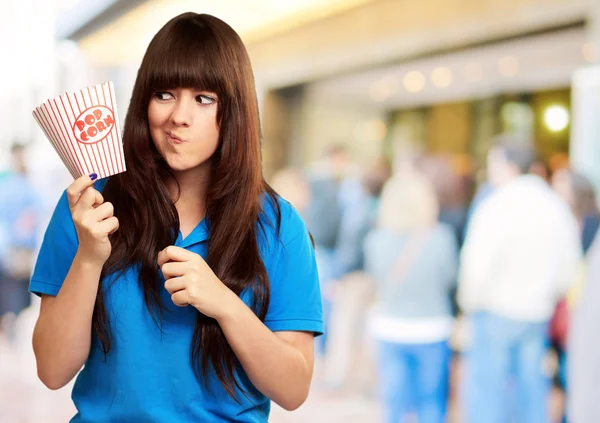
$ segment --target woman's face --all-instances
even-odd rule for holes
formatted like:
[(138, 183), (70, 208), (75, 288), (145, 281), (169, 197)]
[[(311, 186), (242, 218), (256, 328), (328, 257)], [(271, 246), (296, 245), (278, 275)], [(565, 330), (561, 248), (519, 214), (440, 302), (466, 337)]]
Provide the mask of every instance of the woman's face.
[(154, 92), (149, 103), (148, 112), (149, 126), (152, 139), (158, 151), (174, 172), (183, 172), (197, 168), (201, 165), (206, 164), (217, 148), (219, 140), (219, 129), (217, 125), (217, 97), (214, 93), (189, 89), (174, 89)]

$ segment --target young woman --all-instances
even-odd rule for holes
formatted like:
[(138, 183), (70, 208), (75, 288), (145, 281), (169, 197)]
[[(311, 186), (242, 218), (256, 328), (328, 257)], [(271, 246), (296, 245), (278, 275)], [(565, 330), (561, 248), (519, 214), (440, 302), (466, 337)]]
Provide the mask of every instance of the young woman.
[(307, 230), (295, 210), (266, 184), (261, 173), (260, 128), (251, 64), (241, 39), (227, 24), (212, 16), (187, 13), (170, 20), (151, 41), (138, 73), (125, 123), (123, 138), (127, 172), (94, 183), (95, 174), (75, 180), (59, 201), (45, 236), (29, 289), (43, 298), (33, 338), (39, 377), (51, 390), (64, 386), (79, 372), (72, 394), (78, 412), (73, 422), (214, 422), (218, 421), (267, 422), (271, 399), (289, 411), (299, 407), (307, 396), (312, 375), (314, 335), (322, 332), (321, 304), (313, 247)]

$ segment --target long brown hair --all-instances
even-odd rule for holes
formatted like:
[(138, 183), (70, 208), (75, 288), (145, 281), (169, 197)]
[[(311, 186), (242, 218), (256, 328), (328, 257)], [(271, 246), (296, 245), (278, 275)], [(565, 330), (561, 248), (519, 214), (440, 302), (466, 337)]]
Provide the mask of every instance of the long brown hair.
[[(127, 171), (109, 179), (103, 191), (104, 200), (112, 202), (121, 228), (111, 236), (112, 252), (103, 269), (102, 278), (116, 272), (122, 272), (130, 266), (137, 266), (147, 308), (162, 331), (162, 314), (166, 309), (160, 299), (161, 286), (157, 269), (157, 253), (175, 242), (179, 229), (178, 214), (164, 181), (172, 176), (170, 169), (153, 144), (148, 127), (148, 107), (153, 91), (182, 87), (215, 92), (219, 98), (217, 120), (220, 131), (219, 145), (212, 158), (212, 173), (206, 201), (209, 232), (207, 263), (222, 282), (238, 295), (246, 289), (252, 294), (252, 308), (261, 320), (265, 319), (270, 299), (269, 279), (261, 257), (257, 240), (257, 228), (264, 228), (262, 209), (263, 196), (270, 200), (276, 208), (276, 227), (279, 232), (280, 212), (274, 191), (265, 183), (261, 172), (260, 128), (257, 103), (250, 61), (242, 41), (232, 28), (214, 16), (186, 13), (172, 19), (152, 39), (138, 72), (124, 126), (123, 140)], [(211, 367), (230, 396), (235, 399), (235, 388), (243, 390), (235, 377), (238, 362), (219, 325), (215, 320), (198, 312), (190, 353), (191, 363), (198, 377), (206, 377)], [(103, 289), (99, 289), (93, 316), (93, 329), (100, 340), (105, 359), (111, 348), (111, 330), (105, 306)]]

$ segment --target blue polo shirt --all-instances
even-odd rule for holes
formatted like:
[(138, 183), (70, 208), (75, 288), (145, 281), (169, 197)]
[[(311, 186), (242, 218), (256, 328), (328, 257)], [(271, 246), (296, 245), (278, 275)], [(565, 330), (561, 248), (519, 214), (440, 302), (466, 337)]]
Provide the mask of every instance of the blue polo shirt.
[[(229, 397), (216, 376), (209, 372), (208, 382), (197, 379), (190, 363), (190, 349), (197, 311), (191, 306), (180, 308), (173, 304), (167, 291), (162, 287), (161, 297), (168, 310), (163, 316), (162, 332), (154, 322), (145, 304), (136, 269), (132, 267), (114, 285), (110, 275), (104, 283), (106, 308), (110, 318), (113, 336), (113, 344), (105, 362), (97, 337), (93, 334), (91, 351), (83, 369), (78, 376), (71, 396), (79, 413), (70, 421), (87, 423), (124, 422), (267, 422), (270, 410), (270, 400), (256, 390), (242, 370), (239, 374), (239, 381), (251, 394), (247, 396), (238, 393), (238, 403)], [(264, 203), (264, 213), (274, 226), (265, 225), (266, 237), (259, 231), (258, 240), (262, 257), (269, 276), (271, 297), (265, 325), (273, 331), (308, 331), (320, 335), (323, 329), (320, 293), (314, 253), (306, 227), (296, 211), (286, 201), (278, 199), (282, 215), (279, 237), (276, 232), (276, 218), (274, 206), (268, 199)], [(30, 284), (30, 291), (36, 294), (57, 295), (68, 272), (78, 247), (78, 239), (64, 192), (49, 223)], [(184, 240), (179, 233), (175, 245), (206, 257), (209, 231), (204, 219)], [(105, 185), (106, 180), (101, 180), (94, 186), (101, 191)], [(250, 295), (242, 295), (243, 300), (250, 305)]]

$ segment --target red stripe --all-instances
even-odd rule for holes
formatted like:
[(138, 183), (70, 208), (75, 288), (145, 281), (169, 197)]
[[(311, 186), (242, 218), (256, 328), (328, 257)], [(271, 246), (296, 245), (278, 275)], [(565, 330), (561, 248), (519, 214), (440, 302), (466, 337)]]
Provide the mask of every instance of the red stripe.
[(77, 97), (77, 93), (75, 92), (74, 92), (73, 95), (76, 101), (79, 112), (77, 113), (81, 113), (80, 111), (82, 110), (81, 105), (80, 107), (79, 102)]
[[(97, 143), (92, 144), (94, 145), (87, 145), (85, 146), (88, 151), (92, 149), (92, 156), (94, 160), (98, 167), (99, 176), (106, 174), (102, 160), (98, 150)], [(91, 97), (90, 100), (90, 105), (87, 104), (82, 90), (81, 94), (83, 101), (84, 107), (87, 111), (91, 106)]]
[[(79, 151), (82, 158), (82, 160), (86, 163), (81, 163), (84, 164), (90, 167), (92, 167), (87, 164), (87, 161), (83, 154), (80, 143), (76, 140), (74, 144), (73, 149), (75, 149), (75, 145)], [(71, 112), (75, 118), (75, 120), (76, 120), (78, 116), (79, 115), (75, 113), (75, 109), (73, 107), (68, 93), (67, 92), (66, 96)], [(65, 107), (65, 111), (66, 111), (66, 107), (61, 97), (61, 102), (63, 103), (63, 107)], [(86, 173), (82, 172), (82, 175)]]
[[(73, 168), (77, 171), (76, 173), (77, 177), (84, 174), (84, 171), (81, 165), (78, 161), (75, 153), (75, 149), (69, 142), (65, 145), (61, 142), (56, 131), (57, 128), (53, 128), (52, 125), (47, 125), (55, 131), (55, 135), (58, 145), (60, 145), (65, 153), (65, 157), (70, 160)], [(49, 123), (50, 121), (50, 117), (48, 114), (47, 117)], [(47, 109), (45, 113), (47, 114)]]
[(105, 92), (105, 88), (109, 85), (108, 83), (101, 86), (103, 96), (105, 100), (105, 105), (113, 111), (113, 116), (115, 120), (115, 124), (109, 136), (110, 138), (110, 143), (114, 153), (115, 159), (115, 163), (118, 173), (122, 172), (120, 161), (117, 156), (119, 151), (116, 144), (115, 139), (114, 132), (115, 134), (115, 128), (117, 127), (116, 122), (116, 116), (112, 107), (108, 102), (108, 97)]
[[(62, 119), (60, 119), (60, 110), (57, 103), (55, 99), (51, 101), (54, 105), (53, 108), (51, 103), (50, 108), (53, 113), (55, 118), (59, 123), (59, 127), (63, 133), (64, 142), (68, 144), (66, 145), (75, 153), (74, 156), (79, 163), (76, 153), (76, 145), (84, 162), (79, 164), (83, 168), (87, 167), (89, 171), (89, 165), (86, 160), (80, 147), (78, 142), (73, 143), (71, 136), (72, 129), (66, 127)], [(62, 98), (60, 98), (63, 108), (66, 114), (66, 108), (64, 102)], [(85, 169), (82, 169), (82, 175), (86, 173)]]
[[(55, 127), (58, 132), (59, 130), (63, 135), (62, 142), (66, 143), (70, 151), (75, 152), (74, 148), (69, 141), (69, 139), (64, 133), (62, 126), (61, 127), (62, 120), (58, 119), (55, 111), (52, 106), (52, 102), (48, 104), (49, 109), (53, 116), (56, 123)], [(83, 164), (79, 163), (82, 172), (80, 173), (84, 174), (85, 172), (83, 168)], [(57, 109), (55, 100), (52, 100), (52, 101)], [(72, 155), (76, 158), (76, 154)], [(47, 112), (50, 117), (50, 112), (49, 114), (47, 110)]]
[[(107, 135), (107, 140), (106, 138), (103, 142), (105, 150), (108, 149), (108, 155), (110, 158), (109, 164), (110, 163), (111, 174), (116, 174), (115, 167), (115, 161), (113, 155), (114, 155), (112, 150), (111, 152), (111, 145)], [(98, 86), (95, 86), (94, 88), (96, 95), (99, 104), (106, 106), (106, 102), (104, 98), (100, 101), (100, 95), (98, 91)]]
[[(96, 149), (96, 156), (98, 156), (103, 172), (102, 174), (104, 178), (108, 173), (109, 173), (107, 169), (106, 163), (106, 159), (105, 155), (100, 153), (100, 148), (96, 142), (94, 145)], [(93, 99), (91, 95), (91, 92), (89, 87), (87, 87), (90, 103), (90, 109), (93, 105)], [(85, 96), (84, 98), (84, 103), (85, 101)]]
[(74, 178), (76, 178), (79, 172), (73, 162), (71, 156), (67, 151), (65, 146), (60, 143), (53, 132), (51, 127), (48, 123), (43, 111), (40, 109), (36, 109), (40, 124), (44, 127), (47, 134), (52, 141), (54, 147)]
[[(121, 173), (122, 171), (118, 157), (117, 158), (118, 151), (115, 144), (114, 137), (114, 131), (117, 126), (117, 117), (113, 111), (113, 117), (115, 121), (113, 128), (109, 136), (110, 137), (109, 142), (112, 151), (115, 170), (117, 173)], [(100, 91), (104, 100), (104, 105), (108, 107), (108, 100), (103, 86), (102, 85)]]
[[(77, 119), (78, 115), (79, 114), (76, 114), (72, 104), (68, 92), (66, 95), (71, 112), (75, 117), (75, 121)], [(85, 161), (85, 159), (82, 152), (80, 144), (77, 140), (75, 143), (75, 144), (79, 150), (83, 160)], [(76, 101), (77, 101), (75, 94), (72, 95), (74, 96)], [(82, 172), (82, 176), (84, 173), (86, 172)], [(66, 111), (66, 106), (65, 109)]]
[[(88, 157), (87, 159), (79, 142), (75, 138), (75, 142), (69, 137), (70, 144), (72, 145), (73, 150), (78, 149), (80, 155), (83, 162), (79, 165), (86, 166), (88, 173), (92, 167)], [(67, 92), (66, 96), (68, 104), (75, 121), (76, 121), (78, 115), (72, 105), (69, 96)], [(66, 113), (67, 111), (66, 106), (62, 97), (61, 98), (61, 102)], [(73, 128), (70, 128), (72, 133)], [(86, 173), (85, 170), (82, 175)], [(73, 137), (76, 137), (73, 133)], [(80, 160), (77, 158), (78, 162)]]
[[(107, 159), (108, 167), (110, 171), (110, 174), (115, 174), (116, 172), (114, 163), (113, 154), (111, 150), (110, 141), (108, 138), (110, 131), (109, 131), (106, 138), (102, 142), (105, 153), (105, 158)], [(94, 86), (94, 90), (98, 103), (104, 106), (105, 101), (100, 97), (97, 86)]]
[[(78, 147), (83, 157), (86, 162), (86, 166), (88, 166), (88, 170), (90, 170), (93, 172), (98, 173), (100, 169), (96, 161), (94, 156), (92, 154), (92, 159), (94, 160), (95, 168), (90, 160), (90, 156), (89, 152), (88, 145), (84, 145), (85, 153), (86, 151), (87, 158), (83, 155), (81, 143), (76, 140), (75, 139), (75, 143)], [(73, 107), (67, 94), (67, 98), (69, 101), (69, 105), (71, 106), (71, 110), (76, 120), (81, 113), (81, 108), (80, 110), (79, 105), (76, 94), (75, 92), (74, 95), (78, 108), (77, 115)], [(61, 100), (62, 103), (62, 97)], [(64, 107), (64, 102), (63, 105)]]
[[(38, 111), (36, 107), (32, 112), (35, 119), (38, 124), (44, 133), (44, 134), (49, 141), (50, 142), (62, 161), (65, 162), (64, 157), (62, 153), (57, 146), (53, 136), (49, 133), (43, 121), (42, 121)], [(69, 163), (65, 163), (69, 169), (69, 173), (71, 170), (69, 167)]]
[(33, 114), (38, 124), (43, 131), (46, 137), (50, 142), (62, 161), (66, 166), (73, 178), (75, 178), (77, 174), (72, 167), (72, 163), (70, 163), (61, 148), (60, 143), (57, 144), (53, 135), (51, 134), (42, 118), (41, 112), (37, 108), (33, 110)]
[[(115, 129), (116, 137), (119, 149), (120, 161), (119, 163), (121, 167), (121, 171), (125, 171), (124, 166), (125, 161), (123, 155), (123, 151), (122, 141), (119, 141), (120, 134), (118, 132), (117, 126), (115, 123)], [(109, 83), (108, 85), (111, 102), (111, 107), (115, 118), (115, 122), (117, 122), (117, 116), (115, 111), (114, 102), (112, 95), (111, 84)]]

